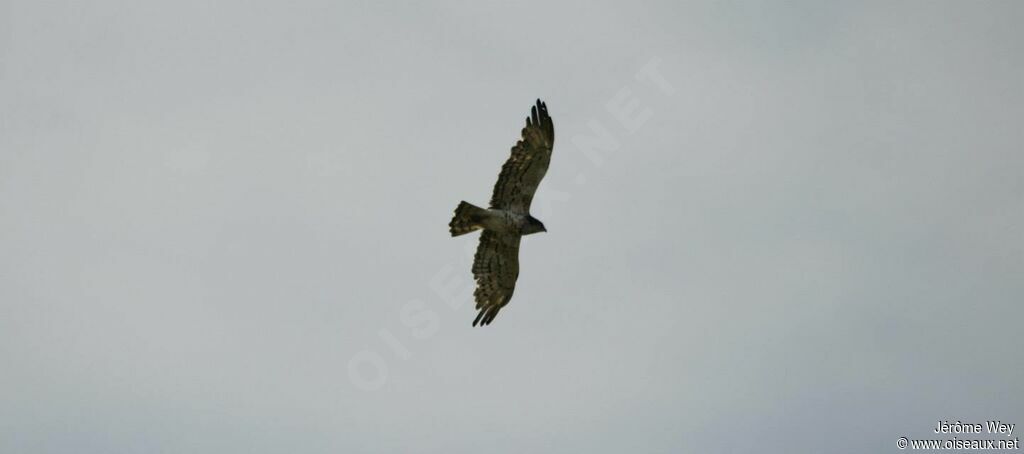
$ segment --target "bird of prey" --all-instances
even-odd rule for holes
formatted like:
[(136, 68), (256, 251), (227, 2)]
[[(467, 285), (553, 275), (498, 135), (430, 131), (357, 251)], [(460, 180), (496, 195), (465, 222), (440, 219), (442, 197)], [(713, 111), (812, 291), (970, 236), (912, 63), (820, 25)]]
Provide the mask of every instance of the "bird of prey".
[(455, 214), (449, 225), (452, 237), (459, 236), (479, 229), (483, 230), (474, 258), (472, 270), (477, 285), (474, 295), (478, 314), (473, 322), (473, 326), (490, 324), (499, 312), (511, 299), (519, 272), (518, 254), (521, 236), (546, 231), (544, 224), (529, 214), (529, 209), (536, 190), (549, 165), (554, 141), (554, 126), (545, 104), (538, 99), (521, 132), (521, 137), (511, 150), (511, 155), (503, 166), (493, 191), (489, 209), (485, 209), (463, 201), (455, 208)]

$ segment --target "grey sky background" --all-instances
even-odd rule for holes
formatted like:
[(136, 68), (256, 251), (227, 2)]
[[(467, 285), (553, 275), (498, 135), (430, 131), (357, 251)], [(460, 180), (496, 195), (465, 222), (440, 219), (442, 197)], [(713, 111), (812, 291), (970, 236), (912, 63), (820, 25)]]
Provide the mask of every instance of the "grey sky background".
[[(783, 3), (463, 2), (391, 6), (374, 2), (52, 2), (0, 1), (0, 451), (44, 453), (441, 452), (696, 452), (833, 453), (896, 452), (896, 437), (929, 438), (937, 420), (1024, 422), (1024, 356), (1020, 334), (1024, 288), (1024, 131), (1024, 4), (1017, 2), (787, 2)], [(451, 240), (446, 225), (459, 199), (483, 205), (536, 97), (547, 101), (558, 131), (552, 166), (534, 201), (549, 231), (524, 241), (517, 295), (490, 327), (473, 329), (470, 304), (453, 308), (431, 283), (466, 284), (476, 234)], [(652, 114), (638, 130), (629, 133), (605, 108), (622, 89)], [(350, 379), (349, 360), (363, 350), (387, 367), (380, 389), (364, 390)], [(619, 146), (597, 165), (572, 140), (593, 135), (591, 122), (602, 124)], [(634, 75), (653, 60), (676, 91), (670, 96)], [(435, 316), (436, 330), (403, 324), (403, 307)]]

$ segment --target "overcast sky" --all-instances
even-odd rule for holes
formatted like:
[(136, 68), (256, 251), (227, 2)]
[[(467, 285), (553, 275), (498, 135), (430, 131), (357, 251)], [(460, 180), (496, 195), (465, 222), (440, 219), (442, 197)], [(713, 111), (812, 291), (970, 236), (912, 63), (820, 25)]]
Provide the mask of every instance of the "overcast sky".
[[(334, 1), (0, 2), (0, 451), (34, 453), (642, 452), (895, 453), (897, 437), (934, 438), (935, 422), (1001, 420), (1024, 427), (1024, 307), (1024, 3), (1013, 1), (697, 3), (559, 2), (435, 2), (412, 5)], [(460, 199), (483, 205), (535, 98), (546, 100), (557, 130), (553, 159), (533, 205), (549, 231), (524, 240), (516, 295), (490, 327), (471, 328), (475, 312), (465, 297), (477, 234), (451, 239), (446, 225)]]

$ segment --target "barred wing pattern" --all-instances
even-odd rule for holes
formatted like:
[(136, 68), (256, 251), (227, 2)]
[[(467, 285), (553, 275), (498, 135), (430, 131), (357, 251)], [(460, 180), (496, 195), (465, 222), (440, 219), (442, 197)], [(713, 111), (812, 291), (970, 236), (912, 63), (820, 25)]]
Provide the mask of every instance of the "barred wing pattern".
[(531, 116), (526, 119), (526, 126), (522, 129), (521, 138), (512, 149), (510, 158), (504, 164), (494, 189), (490, 204), (491, 208), (507, 210), (519, 213), (528, 213), (532, 199), (540, 182), (546, 173), (550, 162), (554, 139), (554, 129), (552, 120), (548, 113), (546, 104), (538, 99), (531, 111)]
[(506, 305), (512, 297), (519, 272), (518, 254), (521, 235), (497, 233), (489, 230), (484, 230), (481, 235), (479, 245), (476, 252), (472, 269), (477, 285), (474, 295), (479, 313), (474, 321), (473, 326), (490, 324), (500, 309)]
[[(521, 138), (511, 150), (511, 156), (504, 164), (493, 192), (490, 208), (522, 215), (528, 215), (532, 199), (549, 166), (554, 138), (554, 126), (545, 104), (538, 99), (521, 132)], [(472, 326), (491, 324), (499, 311), (511, 300), (519, 273), (518, 256), (521, 234), (513, 231), (503, 232), (484, 229), (475, 256), (472, 270), (477, 286), (474, 295), (478, 314)]]

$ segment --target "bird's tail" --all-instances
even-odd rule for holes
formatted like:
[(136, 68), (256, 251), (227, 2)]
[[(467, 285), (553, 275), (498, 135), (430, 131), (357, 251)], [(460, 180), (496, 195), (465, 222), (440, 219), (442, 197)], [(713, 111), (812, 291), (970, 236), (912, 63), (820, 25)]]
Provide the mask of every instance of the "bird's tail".
[(476, 206), (462, 200), (455, 210), (453, 218), (449, 224), (452, 237), (457, 236), (472, 232), (483, 227), (481, 223), (487, 210)]

